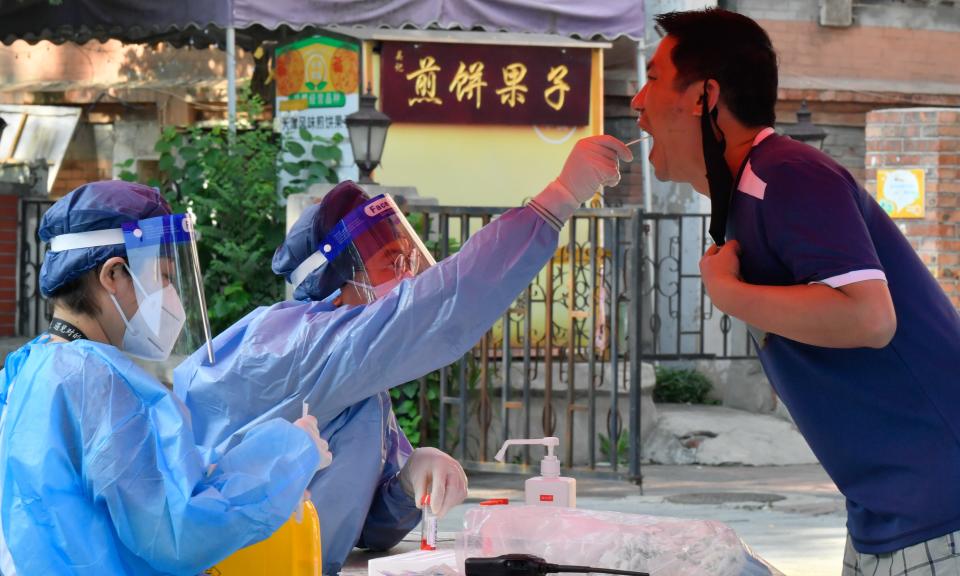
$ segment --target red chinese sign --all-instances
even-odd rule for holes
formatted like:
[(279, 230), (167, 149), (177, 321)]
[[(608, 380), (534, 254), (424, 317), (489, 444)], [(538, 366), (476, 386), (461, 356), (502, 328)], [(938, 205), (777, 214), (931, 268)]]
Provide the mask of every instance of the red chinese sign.
[(381, 94), (383, 111), (395, 122), (463, 124), (524, 124), (577, 126), (589, 124), (591, 51), (586, 48), (564, 48), (433, 43), (384, 42), (381, 54)]

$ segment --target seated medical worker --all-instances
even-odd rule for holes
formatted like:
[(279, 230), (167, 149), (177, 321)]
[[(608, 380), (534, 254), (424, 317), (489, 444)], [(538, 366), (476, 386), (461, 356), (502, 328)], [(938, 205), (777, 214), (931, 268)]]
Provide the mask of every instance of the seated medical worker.
[(198, 574), (240, 548), (267, 537), (289, 518), (320, 464), (323, 444), (312, 416), (293, 423), (273, 417), (248, 428), (233, 448), (210, 459), (195, 444), (189, 416), (182, 403), (127, 355), (161, 363), (175, 350), (197, 350), (214, 363), (191, 222), (185, 215), (171, 215), (169, 206), (152, 187), (110, 180), (83, 185), (56, 202), (42, 218), (38, 236), (50, 245), (40, 272), (40, 291), (53, 302), (54, 317), (48, 331), (9, 355), (0, 377), (0, 536), (0, 569), (5, 576), (43, 574)]
[[(419, 519), (420, 494), (431, 493), (431, 508), (441, 515), (466, 497), (466, 481), (460, 466), (435, 448), (412, 451), (393, 419), (386, 390), (448, 365), (470, 350), (549, 260), (556, 249), (563, 222), (601, 186), (619, 181), (618, 158), (632, 159), (629, 149), (609, 135), (581, 139), (568, 157), (560, 176), (524, 207), (508, 211), (472, 236), (458, 253), (435, 265), (397, 209), (378, 197), (366, 202), (356, 185), (343, 184), (302, 215), (274, 256), (274, 270), (295, 284), (297, 299), (258, 309), (213, 339), (218, 361), (211, 366), (199, 351), (174, 370), (174, 389), (191, 411), (198, 443), (220, 450), (228, 450), (248, 428), (268, 418), (296, 414), (305, 399), (336, 455), (336, 469), (318, 474), (310, 488), (323, 531), (324, 573), (336, 573), (354, 544), (379, 550), (394, 545)], [(228, 391), (216, 384), (223, 381), (233, 382)]]

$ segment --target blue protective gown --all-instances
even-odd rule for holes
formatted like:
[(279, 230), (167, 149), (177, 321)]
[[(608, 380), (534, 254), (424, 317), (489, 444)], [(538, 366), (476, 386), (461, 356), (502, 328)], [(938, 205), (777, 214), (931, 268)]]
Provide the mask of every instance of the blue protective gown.
[(114, 346), (83, 340), (66, 343), (52, 342), (43, 334), (8, 356), (0, 378), (0, 398), (5, 404), (0, 442), (0, 480), (3, 484), (0, 511), (4, 539), (20, 576), (39, 574), (118, 575), (197, 574), (240, 548), (267, 537), (290, 517), (319, 463), (318, 451), (309, 436), (288, 422), (275, 418), (247, 428), (245, 437), (215, 462), (207, 461), (195, 445), (189, 416), (180, 401)]
[(558, 233), (530, 207), (509, 211), (473, 235), (456, 254), (430, 268), (370, 305), (333, 307), (329, 303), (288, 301), (255, 310), (215, 339), (217, 363), (210, 367), (198, 351), (174, 370), (174, 388), (192, 412), (198, 442), (219, 451), (227, 449), (251, 426), (272, 417), (297, 417), (305, 399), (334, 455), (333, 465), (319, 473), (309, 488), (321, 520), (325, 574), (337, 570), (355, 544), (381, 550), (395, 545), (420, 519), (413, 502), (402, 490), (396, 476), (411, 448), (396, 426), (385, 391), (454, 362), (471, 349), (543, 267), (557, 248)]
[(406, 535), (420, 521), (420, 511), (404, 491), (397, 476), (413, 449), (397, 425), (388, 392), (381, 392), (346, 409), (321, 430), (321, 436), (328, 441), (334, 460), (331, 466), (318, 475), (309, 488), (319, 508), (325, 574), (336, 574), (354, 545), (378, 550), (390, 548)]

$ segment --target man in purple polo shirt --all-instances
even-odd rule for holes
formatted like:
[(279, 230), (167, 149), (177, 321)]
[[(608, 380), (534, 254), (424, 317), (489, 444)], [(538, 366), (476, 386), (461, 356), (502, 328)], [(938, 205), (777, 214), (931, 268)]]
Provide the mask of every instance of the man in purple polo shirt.
[(777, 58), (766, 32), (748, 17), (718, 9), (662, 14), (655, 19), (665, 34), (648, 66), (648, 81), (632, 101), (641, 128), (653, 137), (650, 159), (659, 180), (685, 182), (712, 199), (711, 235), (715, 242), (700, 261), (702, 279), (714, 305), (749, 324), (767, 375), (822, 464), (847, 499), (849, 537), (842, 570), (845, 575), (884, 573), (935, 574), (960, 572), (960, 316), (894, 223), (843, 167), (816, 149), (773, 132), (777, 87)]

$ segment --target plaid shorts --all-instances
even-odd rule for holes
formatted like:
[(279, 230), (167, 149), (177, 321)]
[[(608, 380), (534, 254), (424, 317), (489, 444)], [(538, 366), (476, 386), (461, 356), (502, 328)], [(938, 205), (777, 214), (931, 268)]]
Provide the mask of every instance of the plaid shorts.
[(842, 576), (922, 576), (926, 575), (947, 576), (960, 576), (960, 530), (895, 551), (877, 555), (860, 553), (855, 550), (848, 534), (844, 556)]

